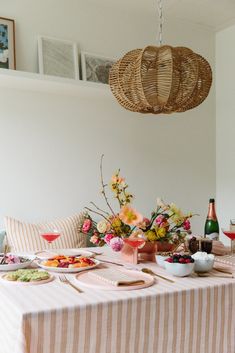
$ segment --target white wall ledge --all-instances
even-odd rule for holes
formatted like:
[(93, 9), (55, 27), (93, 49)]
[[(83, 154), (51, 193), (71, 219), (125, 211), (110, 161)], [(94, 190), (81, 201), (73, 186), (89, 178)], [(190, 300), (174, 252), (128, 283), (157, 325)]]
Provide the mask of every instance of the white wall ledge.
[(21, 71), (14, 70), (0, 69), (0, 88), (8, 88), (48, 93), (65, 94), (74, 96), (84, 94), (98, 94), (107, 95), (111, 96), (109, 85), (104, 84), (64, 78), (60, 77), (44, 75), (40, 74)]

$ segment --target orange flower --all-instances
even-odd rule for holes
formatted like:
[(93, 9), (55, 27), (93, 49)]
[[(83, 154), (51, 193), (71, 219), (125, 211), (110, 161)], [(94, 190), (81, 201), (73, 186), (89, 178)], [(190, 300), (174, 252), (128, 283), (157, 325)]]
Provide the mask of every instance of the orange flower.
[(124, 223), (129, 225), (136, 226), (141, 222), (143, 221), (143, 216), (134, 209), (129, 206), (126, 205), (122, 207), (120, 213), (119, 212), (119, 217)]
[(113, 175), (111, 179), (111, 183), (114, 184), (123, 184), (125, 183), (125, 179), (122, 177), (121, 177), (117, 174), (115, 175)]

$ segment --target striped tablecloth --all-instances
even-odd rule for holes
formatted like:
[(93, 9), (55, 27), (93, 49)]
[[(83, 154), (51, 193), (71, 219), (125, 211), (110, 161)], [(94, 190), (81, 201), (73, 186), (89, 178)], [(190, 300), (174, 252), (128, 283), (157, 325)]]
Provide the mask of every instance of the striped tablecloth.
[[(71, 288), (62, 284), (57, 280), (47, 284), (35, 286), (20, 286), (10, 283), (0, 283), (0, 353), (25, 353), (235, 353), (235, 279), (223, 278), (201, 278), (200, 277), (176, 278), (173, 284), (160, 279), (151, 287), (135, 291), (107, 291), (93, 290), (83, 287), (85, 293), (79, 294)], [(166, 272), (155, 264), (147, 264), (160, 274), (166, 275)], [(114, 254), (109, 253), (110, 249), (106, 249), (107, 255), (114, 260)]]

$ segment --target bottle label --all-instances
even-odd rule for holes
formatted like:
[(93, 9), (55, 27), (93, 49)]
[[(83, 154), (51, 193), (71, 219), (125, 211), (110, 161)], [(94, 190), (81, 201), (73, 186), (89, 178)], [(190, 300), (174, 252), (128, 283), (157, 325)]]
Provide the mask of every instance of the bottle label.
[(213, 216), (209, 216), (208, 215), (207, 220), (211, 220), (212, 221), (217, 222), (217, 220), (216, 216), (212, 217)]
[(215, 232), (208, 234), (206, 234), (206, 237), (212, 240), (218, 240), (219, 238), (219, 233)]

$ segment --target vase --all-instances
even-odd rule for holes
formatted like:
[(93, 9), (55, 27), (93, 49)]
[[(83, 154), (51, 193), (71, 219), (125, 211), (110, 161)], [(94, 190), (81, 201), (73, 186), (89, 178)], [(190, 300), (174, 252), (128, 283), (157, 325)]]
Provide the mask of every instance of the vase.
[(175, 250), (173, 249), (177, 246), (174, 244), (172, 244), (166, 241), (156, 241), (157, 245), (157, 251), (158, 253), (165, 252), (171, 252)]
[(145, 261), (156, 262), (156, 258), (155, 256), (158, 250), (158, 242), (156, 241), (153, 242), (147, 241), (143, 247), (144, 248), (138, 249), (138, 260), (141, 261)]
[(140, 262), (147, 261), (156, 262), (155, 253), (156, 255), (157, 249), (157, 242), (146, 242), (144, 246), (141, 249), (135, 248), (125, 243), (121, 251), (121, 256), (123, 261), (126, 262), (134, 264), (138, 264)]

